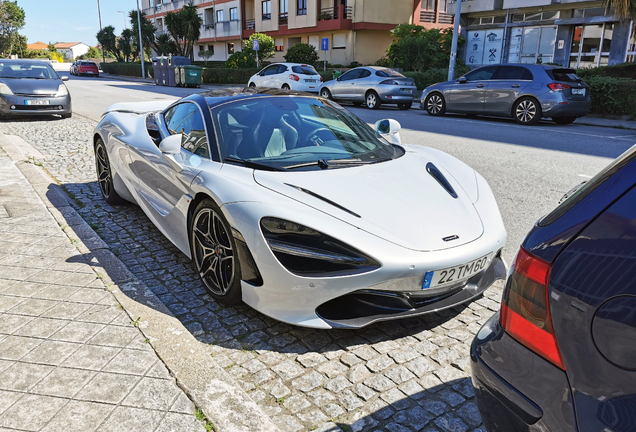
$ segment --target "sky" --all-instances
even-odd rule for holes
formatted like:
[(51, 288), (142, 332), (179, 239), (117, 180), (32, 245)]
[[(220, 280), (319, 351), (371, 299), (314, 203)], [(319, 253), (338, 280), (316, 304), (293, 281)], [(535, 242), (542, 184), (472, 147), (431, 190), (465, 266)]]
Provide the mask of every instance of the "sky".
[[(26, 26), (19, 32), (27, 37), (28, 43), (43, 42), (83, 42), (91, 46), (97, 45), (96, 35), (100, 28), (97, 0), (17, 0), (18, 6), (24, 9), (26, 16)], [(111, 25), (115, 27), (115, 34), (120, 34), (124, 27), (124, 16), (126, 19), (126, 25), (130, 29), (130, 21), (128, 17), (128, 12), (136, 8), (136, 0), (99, 0), (101, 10), (102, 26)], [(116, 12), (125, 10), (125, 14)], [(141, 0), (139, 2), (141, 8)]]

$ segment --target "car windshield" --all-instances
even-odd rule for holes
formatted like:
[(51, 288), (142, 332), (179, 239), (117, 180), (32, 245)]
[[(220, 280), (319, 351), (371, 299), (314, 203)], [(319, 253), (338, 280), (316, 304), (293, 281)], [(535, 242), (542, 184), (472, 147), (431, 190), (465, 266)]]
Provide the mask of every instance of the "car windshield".
[(18, 62), (0, 62), (0, 78), (7, 79), (5, 78), (24, 79), (58, 79), (56, 72), (51, 67), (44, 63), (32, 63), (26, 62), (22, 63)]
[(548, 74), (556, 81), (567, 82), (581, 82), (582, 80), (576, 73), (574, 69), (551, 69), (553, 70), (548, 70)]
[(396, 71), (388, 69), (383, 69), (381, 70), (377, 70), (376, 72), (376, 76), (385, 77), (403, 77), (405, 76)]
[(211, 110), (217, 132), (218, 142), (223, 160), (235, 163), (243, 160), (245, 166), (258, 168), (257, 164), (275, 169), (316, 169), (335, 168), (386, 161), (400, 156), (405, 153), (400, 147), (392, 145), (383, 139), (377, 137), (375, 131), (364, 122), (331, 101), (299, 96), (262, 96), (224, 104)]
[(312, 75), (318, 75), (318, 74), (313, 68), (306, 66), (292, 66), (292, 71), (299, 74)]

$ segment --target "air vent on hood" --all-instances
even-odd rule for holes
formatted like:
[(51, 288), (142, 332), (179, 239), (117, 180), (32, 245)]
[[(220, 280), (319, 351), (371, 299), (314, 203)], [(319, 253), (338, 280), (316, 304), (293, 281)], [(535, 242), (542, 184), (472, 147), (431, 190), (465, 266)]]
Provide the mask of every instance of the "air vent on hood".
[(358, 218), (361, 218), (361, 216), (354, 212), (328, 199), (318, 194), (306, 189), (287, 183), (284, 184), (289, 186), (305, 193), (323, 201)]
[(457, 194), (446, 178), (444, 176), (434, 164), (429, 162), (426, 166), (427, 172), (454, 198), (458, 198)]

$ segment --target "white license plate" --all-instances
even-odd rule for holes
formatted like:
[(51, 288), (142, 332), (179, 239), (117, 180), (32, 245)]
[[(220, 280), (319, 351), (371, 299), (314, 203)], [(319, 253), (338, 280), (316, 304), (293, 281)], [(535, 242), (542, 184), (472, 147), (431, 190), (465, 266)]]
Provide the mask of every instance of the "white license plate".
[(585, 90), (584, 88), (580, 89), (577, 89), (575, 88), (571, 90), (571, 93), (574, 95), (585, 95)]
[(314, 83), (317, 81), (314, 79), (305, 79), (305, 82), (308, 83)]
[(50, 101), (48, 100), (25, 100), (25, 104), (28, 105), (49, 105)]
[(406, 93), (410, 94), (412, 93), (412, 89), (400, 89), (401, 94), (402, 93)]
[(422, 289), (432, 288), (441, 285), (451, 284), (460, 281), (465, 280), (485, 269), (490, 261), (492, 254), (490, 254), (465, 264), (449, 268), (427, 272), (424, 279)]

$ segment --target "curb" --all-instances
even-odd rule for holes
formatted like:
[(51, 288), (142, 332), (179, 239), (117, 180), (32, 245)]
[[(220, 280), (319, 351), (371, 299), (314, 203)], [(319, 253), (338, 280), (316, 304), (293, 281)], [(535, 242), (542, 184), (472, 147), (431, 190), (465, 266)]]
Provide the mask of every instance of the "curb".
[(128, 314), (132, 320), (139, 323), (139, 328), (182, 389), (213, 423), (218, 432), (280, 432), (280, 430), (228, 373), (218, 365), (211, 355), (211, 350), (197, 340), (143, 282), (139, 281), (113, 253), (109, 247), (72, 207), (70, 198), (62, 188), (44, 169), (40, 168), (34, 160), (43, 160), (41, 153), (19, 137), (0, 134), (0, 145), (32, 186), (48, 210), (103, 282)]

